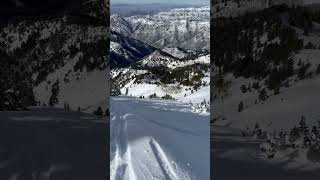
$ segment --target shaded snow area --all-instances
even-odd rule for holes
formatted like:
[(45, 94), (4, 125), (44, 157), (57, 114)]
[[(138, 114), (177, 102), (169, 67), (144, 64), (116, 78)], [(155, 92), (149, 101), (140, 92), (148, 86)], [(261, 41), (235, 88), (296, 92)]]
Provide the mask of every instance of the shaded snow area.
[(107, 175), (106, 151), (106, 147), (108, 140), (106, 134), (109, 131), (106, 119), (98, 118), (90, 114), (54, 108), (30, 108), (32, 111), (12, 111), (0, 112), (0, 180), (52, 180), (57, 179), (61, 180), (88, 179), (105, 180)]
[(314, 180), (319, 179), (320, 174), (319, 172), (320, 162), (315, 162), (309, 158), (311, 153), (306, 150), (294, 150), (287, 152), (279, 153), (278, 158), (274, 159), (267, 159), (259, 158), (260, 154), (259, 147), (262, 141), (251, 137), (243, 137), (240, 130), (228, 127), (216, 126), (212, 126), (211, 133), (212, 131), (211, 148), (211, 160), (214, 164), (211, 164), (211, 178), (219, 180), (221, 179), (228, 180), (232, 180), (241, 177), (241, 179), (256, 179), (263, 180), (278, 179), (303, 180), (301, 179)]
[(208, 180), (210, 176), (209, 127), (209, 113), (194, 113), (190, 107), (184, 103), (168, 100), (162, 100), (150, 99), (146, 100), (122, 96), (111, 98), (111, 116), (110, 169), (110, 176), (111, 180), (175, 180)]

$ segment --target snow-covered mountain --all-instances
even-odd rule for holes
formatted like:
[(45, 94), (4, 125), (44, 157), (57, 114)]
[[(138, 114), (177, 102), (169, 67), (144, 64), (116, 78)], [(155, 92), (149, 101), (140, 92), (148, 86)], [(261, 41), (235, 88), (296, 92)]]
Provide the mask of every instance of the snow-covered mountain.
[[(102, 12), (106, 13), (109, 6), (107, 1), (90, 1), (82, 4), (83, 10), (77, 14), (70, 14), (67, 12), (62, 15), (54, 15), (32, 16), (18, 19), (11, 21), (0, 29), (0, 38), (2, 58), (1, 82), (6, 85), (1, 87), (1, 105), (3, 110), (15, 110), (17, 106), (40, 105), (49, 105), (61, 107), (67, 104), (74, 110), (90, 110), (99, 104), (107, 104), (106, 99), (108, 90), (100, 84), (108, 85), (106, 73), (107, 69), (108, 35), (108, 30), (106, 27), (106, 23), (101, 14), (97, 16), (95, 7), (104, 4)], [(29, 92), (27, 96), (25, 92)]]
[(157, 48), (162, 49), (166, 47), (179, 47), (185, 49), (209, 49), (209, 32), (210, 26), (209, 22), (210, 16), (210, 7), (204, 7), (202, 8), (181, 8), (169, 10), (152, 15), (142, 15), (127, 17), (121, 17), (118, 15), (111, 15), (111, 30), (130, 37), (140, 40)]
[[(319, 112), (317, 108), (320, 104), (318, 92), (320, 80), (320, 36), (319, 11), (311, 11), (307, 8), (302, 7), (294, 8), (287, 6), (274, 6), (232, 18), (223, 17), (212, 20), (214, 40), (213, 38), (215, 55), (213, 61), (211, 82), (212, 114), (211, 122), (213, 134), (212, 139), (215, 146), (213, 150), (216, 154), (213, 161), (218, 162), (214, 165), (219, 169), (225, 167), (224, 162), (236, 160), (236, 164), (241, 164), (244, 170), (252, 171), (271, 167), (278, 171), (288, 172), (294, 169), (299, 178), (319, 171), (319, 158), (315, 154), (319, 154)], [(250, 179), (260, 178), (261, 174), (251, 173)], [(285, 175), (284, 179), (290, 179), (290, 175)], [(224, 146), (227, 138), (229, 146)], [(250, 166), (251, 162), (259, 166)]]
[(111, 73), (114, 95), (124, 95), (145, 98), (152, 98), (173, 99), (184, 102), (193, 104), (196, 109), (201, 111), (209, 109), (209, 92), (210, 74), (209, 70), (210, 62), (210, 54), (202, 55), (201, 53), (197, 58), (183, 59), (179, 59), (159, 50), (158, 50), (129, 67), (112, 69)]
[[(157, 13), (153, 15), (144, 15), (128, 17), (124, 18), (118, 15), (111, 15), (111, 27), (112, 31), (111, 42), (111, 62), (117, 61), (113, 67), (111, 72), (112, 82), (112, 95), (122, 95), (133, 96), (143, 98), (154, 98), (173, 99), (194, 104), (198, 110), (209, 110), (209, 71), (210, 57), (208, 49), (209, 47), (209, 8), (179, 8)], [(154, 48), (147, 45), (148, 44), (154, 46)]]
[[(293, 121), (300, 118), (298, 114), (306, 114), (309, 110), (303, 110), (306, 105), (298, 102), (300, 92), (309, 92), (310, 98), (316, 95), (310, 90), (316, 88), (320, 70), (318, 58), (319, 56), (319, 22), (308, 19), (304, 16), (308, 11), (304, 9), (297, 9), (293, 12), (291, 8), (281, 9), (274, 7), (248, 15), (235, 18), (230, 22), (225, 19), (216, 20), (214, 27), (216, 28), (214, 41), (217, 45), (215, 47), (216, 56), (213, 62), (213, 86), (212, 95), (214, 100), (215, 112), (215, 117), (220, 117), (220, 123), (228, 124), (233, 127), (244, 129), (251, 127), (258, 121), (260, 125), (268, 129), (289, 128), (292, 124), (284, 121)], [(300, 110), (294, 111), (296, 118), (289, 116), (289, 109), (294, 109), (293, 107), (289, 108), (287, 113), (283, 113), (289, 118), (276, 117), (276, 112), (281, 111), (285, 112), (285, 106), (294, 102)], [(234, 39), (238, 39), (238, 43), (234, 44)], [(311, 115), (313, 110), (309, 108)], [(278, 109), (271, 112), (273, 108)], [(271, 30), (271, 26), (276, 28)], [(260, 115), (266, 113), (263, 117)]]

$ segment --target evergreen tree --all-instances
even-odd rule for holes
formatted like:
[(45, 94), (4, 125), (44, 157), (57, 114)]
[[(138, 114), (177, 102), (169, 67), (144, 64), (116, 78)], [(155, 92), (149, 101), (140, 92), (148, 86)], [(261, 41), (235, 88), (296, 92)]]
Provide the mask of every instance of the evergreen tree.
[(246, 93), (247, 92), (247, 88), (246, 85), (242, 84), (244, 85), (241, 85), (240, 90), (241, 88), (242, 93)]
[(98, 116), (103, 116), (103, 112), (101, 107), (99, 105), (97, 109), (97, 110), (94, 111), (94, 114)]
[(259, 98), (261, 101), (265, 101), (267, 98), (267, 93), (264, 87), (260, 92), (259, 94)]
[(319, 75), (320, 73), (320, 64), (317, 65), (316, 74)]
[(128, 95), (129, 89), (127, 86), (125, 95)]
[(110, 116), (110, 112), (109, 108), (106, 108), (105, 115), (106, 116)]
[(59, 86), (59, 80), (55, 80), (57, 81), (52, 85), (51, 91), (51, 95), (49, 101), (49, 105), (52, 106), (53, 106), (58, 103)]
[(238, 106), (238, 112), (242, 112), (244, 109), (244, 103), (241, 101)]

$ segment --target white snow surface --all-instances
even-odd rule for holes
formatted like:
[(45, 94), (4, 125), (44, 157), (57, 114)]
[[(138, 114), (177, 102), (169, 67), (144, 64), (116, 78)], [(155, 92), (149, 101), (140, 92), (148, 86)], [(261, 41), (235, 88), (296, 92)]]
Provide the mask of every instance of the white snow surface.
[(210, 176), (209, 127), (209, 113), (194, 113), (190, 107), (184, 103), (174, 101), (149, 99), (145, 100), (122, 96), (111, 98), (111, 121), (110, 164), (111, 180), (175, 180), (208, 180)]

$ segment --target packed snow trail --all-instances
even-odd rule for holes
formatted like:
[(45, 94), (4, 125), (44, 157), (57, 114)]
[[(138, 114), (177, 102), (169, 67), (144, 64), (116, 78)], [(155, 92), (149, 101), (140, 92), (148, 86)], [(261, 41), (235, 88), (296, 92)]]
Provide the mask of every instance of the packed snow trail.
[(166, 100), (144, 99), (140, 99), (128, 97), (111, 97), (111, 118), (110, 167), (110, 176), (111, 180), (209, 180), (210, 175), (209, 136), (209, 113), (194, 113), (190, 107), (184, 103)]

